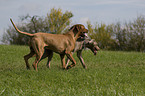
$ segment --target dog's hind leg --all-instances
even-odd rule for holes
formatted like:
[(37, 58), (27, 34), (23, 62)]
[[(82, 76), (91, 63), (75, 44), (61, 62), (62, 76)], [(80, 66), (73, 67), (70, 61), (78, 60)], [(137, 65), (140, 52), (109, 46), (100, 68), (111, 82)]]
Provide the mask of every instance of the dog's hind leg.
[(36, 58), (35, 61), (32, 66), (33, 66), (36, 71), (38, 71), (37, 68), (37, 66), (42, 57), (44, 53), (44, 46), (41, 46), (43, 45), (39, 42), (39, 38), (38, 40), (34, 38), (33, 45), (32, 46), (36, 54)]
[(63, 69), (66, 69), (65, 62), (65, 54), (60, 54), (61, 60), (62, 65)]
[(28, 59), (36, 55), (34, 51), (30, 51), (30, 53), (24, 56), (24, 59), (26, 64), (26, 68), (29, 69), (30, 69), (29, 62), (28, 64)]
[(47, 65), (46, 65), (49, 69), (50, 67), (50, 62), (53, 56), (53, 51), (49, 50), (48, 49), (46, 53), (48, 54), (48, 58)]
[(45, 49), (44, 53), (40, 60), (39, 61), (39, 62), (47, 57), (48, 57), (48, 60), (46, 65), (49, 69), (50, 67), (50, 62), (53, 56), (53, 51), (46, 49)]
[[(67, 67), (70, 61), (70, 59), (66, 58), (66, 65)], [(73, 51), (72, 54), (73, 56)]]
[[(39, 71), (37, 70), (37, 66), (40, 60), (41, 60), (42, 55), (43, 55), (44, 51), (42, 49), (41, 52), (39, 52), (38, 54), (36, 54), (36, 59), (35, 59), (35, 62), (33, 63), (33, 66), (36, 71)], [(40, 50), (39, 50), (40, 51)]]

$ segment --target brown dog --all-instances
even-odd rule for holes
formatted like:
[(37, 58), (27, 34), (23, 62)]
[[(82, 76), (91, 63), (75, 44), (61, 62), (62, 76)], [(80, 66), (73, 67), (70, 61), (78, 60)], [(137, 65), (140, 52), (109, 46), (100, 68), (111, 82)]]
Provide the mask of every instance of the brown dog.
[[(83, 49), (87, 48), (91, 50), (94, 54), (95, 55), (98, 53), (96, 52), (100, 50), (100, 49), (97, 44), (97, 42), (93, 39), (88, 38), (90, 37), (80, 38), (82, 37), (78, 38), (75, 44), (75, 47), (73, 51), (72, 50), (72, 54), (75, 52), (77, 52), (77, 56), (79, 59), (82, 65), (86, 70), (87, 68), (87, 66), (86, 66), (84, 61), (82, 57), (82, 53)], [(41, 59), (41, 60), (47, 57), (48, 57), (47, 66), (49, 69), (50, 67), (50, 62), (53, 56), (53, 51), (46, 49), (45, 50), (45, 51)], [(66, 65), (67, 66), (70, 60), (69, 60), (67, 57), (66, 62), (67, 60)], [(33, 51), (32, 48), (31, 50)]]
[[(31, 51), (28, 55), (24, 56), (25, 62), (26, 60), (26, 65), (29, 70), (29, 62), (28, 64), (27, 58), (31, 57), (36, 54), (36, 58), (34, 63), (33, 64), (34, 69), (37, 71), (37, 65), (38, 63), (41, 59), (43, 55), (44, 51), (44, 49), (47, 49), (52, 50), (52, 51), (57, 53), (60, 54), (62, 65), (64, 69), (68, 69), (74, 66), (75, 66), (76, 62), (72, 56), (72, 53), (71, 53), (75, 47), (75, 43), (78, 37), (84, 33), (87, 33), (88, 31), (83, 25), (79, 24), (77, 24), (73, 26), (68, 30), (70, 31), (64, 34), (56, 34), (42, 33), (38, 33), (32, 34), (25, 32), (23, 32), (18, 29), (17, 28), (13, 22), (11, 18), (10, 20), (17, 32), (22, 33), (20, 34), (24, 34), (30, 37), (30, 41), (29, 44), (30, 42), (29, 46), (35, 51)], [(71, 65), (66, 68), (65, 63), (65, 57), (64, 57), (65, 55), (69, 58), (72, 63)]]

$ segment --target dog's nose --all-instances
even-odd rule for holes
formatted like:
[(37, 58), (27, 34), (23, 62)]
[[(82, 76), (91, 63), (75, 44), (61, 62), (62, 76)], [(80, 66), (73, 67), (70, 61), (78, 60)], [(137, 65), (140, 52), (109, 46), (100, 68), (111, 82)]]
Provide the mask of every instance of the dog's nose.
[(100, 49), (97, 45), (96, 49), (99, 51)]

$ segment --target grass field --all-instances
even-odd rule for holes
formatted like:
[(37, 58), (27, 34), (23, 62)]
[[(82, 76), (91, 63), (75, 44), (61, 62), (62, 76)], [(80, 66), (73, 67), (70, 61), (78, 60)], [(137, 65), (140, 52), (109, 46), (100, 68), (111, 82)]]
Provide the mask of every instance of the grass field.
[[(60, 59), (58, 54), (54, 54), (51, 64), (51, 68), (49, 70), (46, 66), (47, 58), (40, 62), (38, 68), (38, 72), (34, 71), (31, 65), (31, 70), (26, 70), (24, 61), (23, 56), (29, 52), (28, 46), (16, 46), (4, 45), (0, 45), (0, 95), (3, 96), (145, 96), (145, 53), (131, 52), (126, 52), (104, 51), (99, 51), (96, 57), (91, 52), (87, 50), (83, 52), (83, 56), (88, 69), (83, 69), (83, 68), (75, 54), (74, 55), (75, 60), (77, 61), (77, 65), (73, 68), (67, 71), (61, 69), (61, 64)], [(34, 58), (30, 59), (30, 64), (33, 64)]]

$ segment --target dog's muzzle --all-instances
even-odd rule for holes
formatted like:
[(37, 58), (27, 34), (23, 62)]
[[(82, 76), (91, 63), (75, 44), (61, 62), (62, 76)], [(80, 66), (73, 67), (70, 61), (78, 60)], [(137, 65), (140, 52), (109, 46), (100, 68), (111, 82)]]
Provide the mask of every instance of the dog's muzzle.
[(95, 56), (97, 54), (97, 50), (98, 51), (101, 49), (97, 46), (93, 48), (94, 54)]
[(97, 49), (95, 48), (93, 48), (94, 54), (95, 56), (97, 53)]

